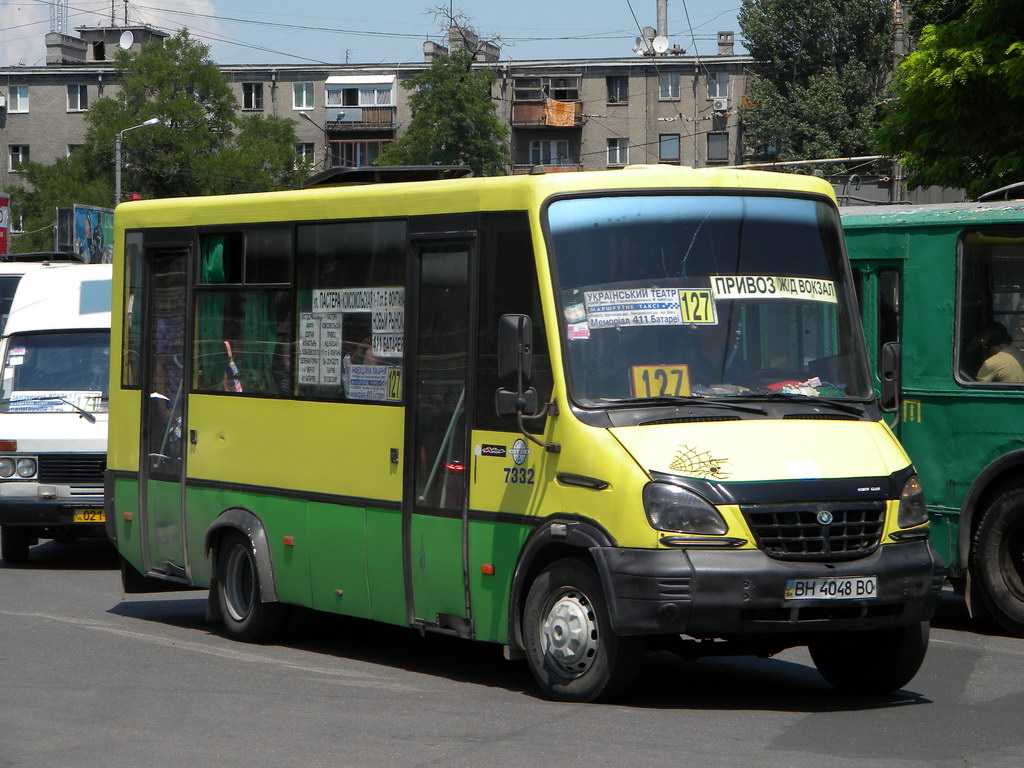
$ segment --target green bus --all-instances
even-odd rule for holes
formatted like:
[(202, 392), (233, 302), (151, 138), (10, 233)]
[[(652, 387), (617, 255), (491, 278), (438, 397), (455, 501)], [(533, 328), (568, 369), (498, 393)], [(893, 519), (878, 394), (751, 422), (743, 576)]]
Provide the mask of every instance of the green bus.
[(1008, 632), (1024, 636), (1024, 376), (1020, 371), (1024, 341), (1024, 200), (908, 206), (842, 208), (841, 214), (877, 388), (882, 389), (885, 378), (895, 385), (895, 430), (920, 475), (932, 519), (932, 541), (949, 564), (949, 581), (965, 596), (972, 617), (995, 618)]

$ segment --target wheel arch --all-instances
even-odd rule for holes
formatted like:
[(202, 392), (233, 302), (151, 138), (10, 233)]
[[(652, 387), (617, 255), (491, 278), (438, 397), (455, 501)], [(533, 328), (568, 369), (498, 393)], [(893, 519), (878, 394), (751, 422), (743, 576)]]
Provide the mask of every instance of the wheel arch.
[[(218, 549), (221, 540), (228, 531), (236, 531), (246, 536), (252, 544), (259, 578), (261, 602), (268, 603), (277, 602), (276, 584), (268, 539), (262, 521), (256, 513), (244, 507), (230, 507), (222, 512), (207, 529), (204, 539), (204, 551), (208, 557)], [(212, 570), (216, 575), (216, 565)]]
[(524, 650), (522, 627), (523, 611), (529, 589), (537, 574), (554, 561), (565, 558), (575, 558), (584, 560), (594, 567), (607, 594), (608, 588), (605, 575), (590, 551), (594, 548), (616, 546), (614, 539), (601, 525), (592, 520), (573, 516), (562, 515), (544, 520), (527, 540), (523, 547), (514, 573), (509, 603), (508, 646), (512, 651), (519, 652)]
[(961, 508), (958, 529), (958, 548), (957, 557), (960, 568), (967, 570), (970, 560), (970, 552), (975, 531), (982, 512), (994, 496), (1003, 488), (1014, 483), (1024, 485), (1021, 474), (1024, 469), (1024, 448), (1003, 454), (988, 464), (976, 477), (965, 495)]

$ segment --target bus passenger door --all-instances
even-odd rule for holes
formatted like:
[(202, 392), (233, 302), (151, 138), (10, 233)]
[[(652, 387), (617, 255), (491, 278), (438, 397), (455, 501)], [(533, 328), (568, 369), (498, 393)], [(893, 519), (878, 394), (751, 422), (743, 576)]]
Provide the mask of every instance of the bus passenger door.
[(469, 387), (470, 294), (468, 288), (471, 241), (415, 241), (412, 281), (415, 292), (413, 325), (410, 338), (414, 359), (413, 388), (407, 414), (406, 489), (403, 513), (403, 547), (410, 623), (464, 635), (469, 633), (466, 578), (467, 496), (466, 492), (467, 442), (467, 418)]
[(183, 246), (147, 249), (144, 267), (149, 273), (145, 282), (150, 288), (146, 301), (144, 325), (144, 359), (142, 381), (142, 414), (139, 506), (146, 570), (180, 578), (186, 577), (185, 537), (182, 496), (183, 491), (185, 427), (184, 410), (189, 374), (185, 351), (187, 316), (187, 269), (190, 247)]

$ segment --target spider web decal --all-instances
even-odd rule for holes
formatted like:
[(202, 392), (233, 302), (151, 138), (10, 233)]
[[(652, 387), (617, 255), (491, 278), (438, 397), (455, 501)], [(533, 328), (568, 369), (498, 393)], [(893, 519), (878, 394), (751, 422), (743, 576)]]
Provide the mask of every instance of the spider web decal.
[(727, 479), (730, 473), (726, 469), (727, 459), (713, 457), (710, 451), (701, 451), (688, 446), (679, 446), (672, 461), (669, 465), (670, 469), (689, 476), (705, 479), (711, 478), (718, 479)]

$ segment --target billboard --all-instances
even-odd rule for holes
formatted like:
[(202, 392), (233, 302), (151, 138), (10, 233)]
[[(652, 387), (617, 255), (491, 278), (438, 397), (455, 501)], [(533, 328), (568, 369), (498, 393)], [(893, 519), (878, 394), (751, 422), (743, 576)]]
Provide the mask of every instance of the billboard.
[(77, 258), (86, 263), (108, 263), (112, 262), (113, 242), (113, 209), (76, 205), (71, 209), (58, 209), (57, 250), (73, 252)]
[(9, 224), (10, 220), (9, 197), (5, 194), (0, 194), (0, 255), (6, 255), (9, 251)]

